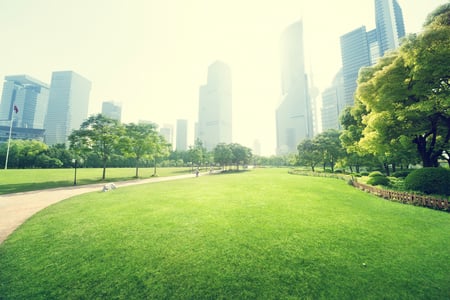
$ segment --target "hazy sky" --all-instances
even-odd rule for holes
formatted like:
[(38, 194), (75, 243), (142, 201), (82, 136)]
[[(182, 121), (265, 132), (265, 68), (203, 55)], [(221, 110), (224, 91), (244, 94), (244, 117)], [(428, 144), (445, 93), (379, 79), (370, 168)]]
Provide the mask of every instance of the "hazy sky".
[[(264, 156), (275, 153), (275, 111), (280, 99), (279, 44), (282, 31), (293, 22), (303, 19), (304, 27), (307, 71), (312, 72), (315, 84), (321, 91), (329, 85), (341, 65), (339, 37), (364, 24), (368, 30), (375, 28), (374, 0), (306, 1), (294, 0), (40, 0), (0, 0), (0, 26), (2, 34), (0, 52), (0, 79), (7, 75), (26, 74), (50, 84), (52, 71), (72, 70), (88, 78), (92, 83), (89, 114), (101, 112), (101, 103), (109, 99), (123, 104), (122, 118), (125, 123), (149, 120), (159, 124), (176, 124), (176, 118), (189, 119), (189, 144), (193, 142), (194, 123), (197, 119), (199, 86), (206, 83), (207, 67), (218, 58), (231, 66), (233, 87), (233, 141), (252, 148), (254, 139), (260, 140)], [(419, 31), (426, 16), (435, 8), (449, 0), (397, 0), (402, 7), (407, 33)]]

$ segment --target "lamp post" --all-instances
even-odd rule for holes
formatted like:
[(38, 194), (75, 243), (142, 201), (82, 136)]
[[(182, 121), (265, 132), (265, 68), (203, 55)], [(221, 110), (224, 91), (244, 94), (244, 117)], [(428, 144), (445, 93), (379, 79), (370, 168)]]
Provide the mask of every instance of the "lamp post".
[(83, 159), (82, 158), (78, 159), (74, 158), (73, 157), (72, 162), (74, 165), (74, 184), (73, 184), (74, 186), (77, 185), (77, 171), (78, 163), (82, 164), (83, 163)]
[(72, 158), (72, 162), (74, 165), (74, 185), (73, 183), (74, 187), (77, 183), (77, 166), (78, 160), (74, 158), (73, 160)]

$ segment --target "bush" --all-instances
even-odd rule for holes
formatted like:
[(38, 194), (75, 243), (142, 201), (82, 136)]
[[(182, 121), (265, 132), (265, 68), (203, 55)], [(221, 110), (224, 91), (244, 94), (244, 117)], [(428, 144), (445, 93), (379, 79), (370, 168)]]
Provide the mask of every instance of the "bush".
[(424, 168), (415, 170), (408, 175), (405, 179), (405, 188), (410, 190), (417, 191), (427, 194), (450, 195), (450, 170), (442, 167), (435, 168)]
[(369, 174), (369, 172), (365, 171), (361, 172), (360, 171), (361, 176), (368, 176)]
[(383, 175), (380, 175), (376, 176), (371, 176), (367, 181), (367, 183), (374, 186), (378, 185), (389, 186), (390, 182), (389, 178)]
[(372, 172), (367, 176), (372, 177), (384, 176), (384, 174), (383, 174), (379, 171), (374, 171)]
[(405, 178), (410, 174), (412, 170), (400, 170), (402, 171), (397, 171), (393, 173), (392, 174), (393, 177), (400, 178)]

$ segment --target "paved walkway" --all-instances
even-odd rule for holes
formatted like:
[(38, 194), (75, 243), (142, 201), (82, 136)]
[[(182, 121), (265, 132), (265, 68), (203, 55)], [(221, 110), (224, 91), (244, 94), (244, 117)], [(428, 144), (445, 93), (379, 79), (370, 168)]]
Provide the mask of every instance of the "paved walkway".
[[(0, 197), (0, 244), (17, 228), (30, 217), (39, 211), (53, 204), (65, 199), (78, 195), (90, 192), (101, 191), (105, 183), (84, 185), (26, 192), (2, 195)], [(177, 176), (163, 177), (158, 177), (154, 178), (133, 180), (114, 183), (117, 188), (139, 184), (167, 181), (195, 177), (193, 174), (186, 174)]]

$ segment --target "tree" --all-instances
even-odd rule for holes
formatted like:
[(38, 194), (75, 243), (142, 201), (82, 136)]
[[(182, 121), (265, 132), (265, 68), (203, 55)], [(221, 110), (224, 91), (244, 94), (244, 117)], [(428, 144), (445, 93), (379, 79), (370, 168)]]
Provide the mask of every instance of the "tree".
[(122, 128), (117, 120), (105, 116), (101, 114), (96, 114), (98, 115), (91, 116), (82, 123), (79, 130), (74, 130), (69, 137), (70, 145), (70, 149), (71, 149), (80, 153), (85, 152), (88, 150), (93, 152), (99, 156), (101, 160), (103, 169), (102, 176), (102, 180), (105, 180), (106, 176), (106, 166), (112, 155), (118, 148), (119, 137), (121, 136)]
[(326, 164), (329, 164), (332, 172), (334, 172), (334, 168), (337, 161), (344, 156), (344, 149), (341, 143), (339, 138), (340, 136), (340, 132), (334, 129), (330, 129), (326, 131), (321, 133), (314, 138), (314, 142), (317, 146), (318, 151), (321, 153), (325, 169)]
[(189, 155), (189, 159), (192, 164), (192, 168), (195, 164), (198, 168), (201, 165), (203, 161), (207, 151), (202, 142), (200, 139), (197, 139), (194, 144), (194, 147), (190, 146), (188, 151)]
[(369, 154), (360, 147), (358, 143), (362, 136), (363, 125), (362, 122), (362, 116), (366, 111), (365, 106), (361, 102), (356, 99), (353, 108), (348, 106), (340, 116), (340, 122), (343, 128), (340, 137), (341, 143), (346, 150), (346, 154), (343, 160), (346, 165), (353, 171), (353, 165), (355, 170), (358, 174), (360, 171), (360, 166), (363, 164), (367, 164), (367, 160), (370, 159)]
[(158, 134), (156, 137), (155, 144), (155, 148), (152, 154), (154, 161), (154, 171), (153, 176), (156, 176), (157, 159), (169, 156), (170, 152), (169, 150), (171, 145), (165, 139), (162, 135)]
[(160, 141), (158, 134), (156, 131), (157, 127), (155, 124), (137, 124), (131, 123), (125, 125), (125, 134), (120, 140), (120, 147), (125, 156), (133, 158), (135, 161), (135, 177), (138, 178), (139, 174), (139, 164), (142, 159), (146, 158), (152, 160), (157, 154), (158, 149), (158, 145), (157, 145)]
[(71, 167), (72, 165), (73, 154), (67, 149), (65, 144), (63, 143), (59, 143), (61, 144), (55, 144), (50, 146), (46, 152), (46, 155), (54, 159), (58, 159), (62, 164), (62, 167)]
[(298, 153), (298, 163), (301, 165), (309, 166), (313, 172), (315, 171), (315, 167), (318, 163), (322, 161), (322, 155), (319, 150), (318, 145), (311, 139), (304, 139), (303, 141), (299, 143), (297, 147)]
[(229, 145), (229, 147), (232, 153), (232, 163), (236, 165), (237, 169), (238, 171), (239, 169), (239, 165), (247, 165), (251, 160), (252, 154), (250, 149), (237, 143), (233, 143)]
[(449, 149), (450, 131), (450, 73), (447, 65), (450, 60), (450, 4), (445, 4), (430, 15), (423, 32), (417, 35), (411, 35), (406, 38), (399, 50), (379, 60), (378, 64), (360, 71), (356, 96), (366, 107), (367, 111), (361, 119), (364, 126), (359, 145), (370, 152), (381, 154), (388, 158), (394, 159), (394, 153), (403, 153), (409, 150), (414, 145), (424, 167), (433, 167), (438, 166), (438, 158), (444, 155), (445, 151)]
[[(47, 153), (48, 146), (42, 142), (35, 140), (17, 140), (13, 139), (15, 140), (11, 140), (9, 154), (8, 164), (8, 168), (28, 168), (39, 167), (36, 163), (36, 159), (39, 155)], [(6, 161), (7, 143), (3, 143), (0, 147), (0, 156)]]
[(214, 161), (222, 166), (222, 169), (225, 169), (225, 166), (230, 164), (232, 163), (233, 155), (232, 151), (228, 145), (224, 143), (219, 143), (214, 149), (213, 151), (214, 155)]

